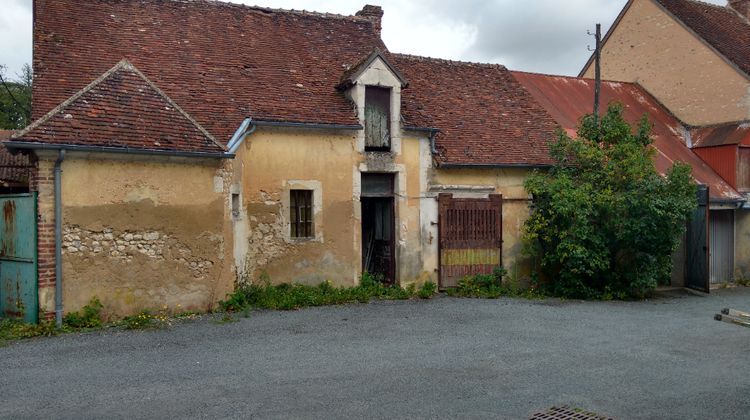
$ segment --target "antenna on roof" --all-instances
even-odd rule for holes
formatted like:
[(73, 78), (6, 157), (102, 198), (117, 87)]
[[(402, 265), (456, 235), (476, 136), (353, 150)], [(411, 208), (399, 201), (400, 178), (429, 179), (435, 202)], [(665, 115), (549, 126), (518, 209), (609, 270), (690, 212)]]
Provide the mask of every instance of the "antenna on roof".
[(601, 24), (597, 23), (596, 26), (596, 31), (594, 35), (589, 31), (587, 31), (588, 35), (595, 36), (596, 46), (594, 50), (595, 62), (595, 86), (594, 109), (594, 116), (598, 125), (600, 102), (601, 80), (601, 71), (600, 67), (601, 57)]

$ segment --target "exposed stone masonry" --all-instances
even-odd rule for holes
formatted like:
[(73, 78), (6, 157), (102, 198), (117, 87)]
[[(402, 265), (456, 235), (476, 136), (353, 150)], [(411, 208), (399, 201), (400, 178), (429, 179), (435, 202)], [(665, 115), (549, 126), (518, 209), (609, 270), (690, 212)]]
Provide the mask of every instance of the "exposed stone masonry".
[(101, 231), (91, 231), (82, 229), (77, 226), (66, 226), (63, 231), (63, 253), (88, 257), (107, 257), (129, 263), (133, 262), (135, 255), (140, 254), (153, 259), (160, 260), (171, 259), (187, 266), (196, 278), (205, 276), (213, 265), (212, 261), (203, 259), (198, 256), (193, 255), (191, 249), (177, 241), (174, 237), (160, 232), (152, 231), (133, 232), (129, 231), (121, 232), (114, 232), (111, 228), (106, 228)]

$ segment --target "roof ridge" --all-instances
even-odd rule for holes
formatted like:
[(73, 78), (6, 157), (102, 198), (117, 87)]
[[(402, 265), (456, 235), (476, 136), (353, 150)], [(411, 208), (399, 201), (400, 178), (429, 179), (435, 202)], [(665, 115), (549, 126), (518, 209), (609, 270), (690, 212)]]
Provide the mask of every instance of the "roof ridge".
[[(574, 76), (553, 74), (537, 72), (517, 70), (510, 70), (511, 73), (518, 73), (532, 75), (551, 77), (556, 77), (568, 79), (582, 80), (586, 81), (590, 81), (594, 82), (596, 80), (592, 78)], [(604, 83), (614, 83), (637, 87), (641, 86), (636, 82), (630, 82), (614, 80), (606, 79), (600, 80)]]
[(726, 10), (734, 13), (742, 19), (746, 23), (750, 26), (750, 18), (749, 18), (733, 8), (728, 4), (724, 6), (718, 4), (710, 3), (706, 1), (700, 0), (680, 0), (686, 2), (700, 4), (698, 5), (706, 6), (717, 9)]
[(74, 102), (100, 84), (118, 71), (123, 70), (130, 70), (147, 83), (147, 85), (151, 88), (192, 124), (205, 136), (209, 139), (222, 150), (226, 152), (226, 147), (218, 142), (213, 136), (194, 119), (178, 105), (164, 92), (149, 79), (128, 60), (123, 57), (118, 63), (82, 89), (22, 130), (11, 136), (12, 139), (21, 138), (47, 121), (68, 107)]
[(414, 60), (435, 62), (439, 63), (457, 65), (471, 65), (496, 68), (508, 70), (506, 66), (496, 63), (478, 62), (455, 60), (449, 59), (415, 55), (411, 54), (389, 52), (390, 55), (396, 56), (402, 58)]
[(335, 13), (313, 11), (292, 9), (276, 8), (240, 3), (236, 3), (226, 0), (163, 0), (174, 3), (195, 4), (205, 4), (222, 7), (232, 7), (260, 11), (260, 12), (283, 13), (306, 16), (337, 19), (348, 20), (352, 20), (362, 22), (371, 22), (368, 18), (356, 15), (347, 15)]

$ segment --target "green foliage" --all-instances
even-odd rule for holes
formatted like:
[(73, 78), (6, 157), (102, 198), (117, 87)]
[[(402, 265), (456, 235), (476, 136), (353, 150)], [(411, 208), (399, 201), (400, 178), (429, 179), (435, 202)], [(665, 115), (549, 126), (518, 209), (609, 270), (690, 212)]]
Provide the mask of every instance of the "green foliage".
[(547, 172), (536, 172), (527, 179), (524, 187), (534, 196), (534, 209), (523, 229), (527, 252), (539, 259), (543, 271), (551, 279), (550, 290), (555, 295), (574, 298), (616, 298), (641, 297), (655, 288), (658, 282), (669, 279), (671, 268), (671, 255), (678, 245), (688, 218), (697, 204), (689, 165), (677, 163), (663, 177), (656, 171), (653, 161), (654, 151), (651, 146), (650, 125), (644, 116), (635, 133), (624, 119), (622, 106), (614, 103), (600, 120), (591, 115), (585, 116), (580, 125), (577, 140), (560, 131), (550, 150), (556, 164)]
[(427, 281), (422, 285), (417, 293), (418, 297), (422, 299), (431, 299), (436, 292), (437, 294), (437, 285), (431, 281)]
[(21, 129), (30, 123), (31, 96), (32, 78), (32, 71), (30, 66), (26, 64), (18, 76), (16, 81), (9, 80), (4, 73), (5, 67), (0, 64), (0, 129)]
[(99, 299), (97, 297), (93, 297), (88, 304), (83, 307), (80, 312), (70, 312), (63, 318), (64, 326), (74, 329), (80, 329), (99, 328), (103, 326), (103, 321), (101, 317), (101, 313), (103, 306)]
[(412, 298), (417, 294), (415, 286), (411, 285), (406, 288), (384, 285), (382, 277), (364, 273), (361, 278), (360, 285), (353, 287), (334, 287), (329, 280), (316, 286), (297, 284), (289, 284), (271, 285), (267, 278), (259, 284), (240, 286), (224, 300), (219, 302), (220, 308), (224, 311), (231, 312), (246, 311), (247, 307), (278, 310), (291, 310), (308, 307), (346, 304), (351, 303), (367, 303), (373, 299), (384, 300), (404, 300)]

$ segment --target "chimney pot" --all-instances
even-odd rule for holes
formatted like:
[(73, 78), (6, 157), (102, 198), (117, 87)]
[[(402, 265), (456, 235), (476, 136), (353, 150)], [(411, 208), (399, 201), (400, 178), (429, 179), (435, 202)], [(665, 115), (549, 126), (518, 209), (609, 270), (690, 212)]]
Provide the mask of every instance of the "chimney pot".
[[(365, 5), (360, 11), (356, 12), (356, 16), (359, 16), (369, 20), (373, 23), (373, 26), (379, 36), (381, 34), (382, 24), (381, 26), (382, 18), (384, 13), (382, 8), (380, 6), (370, 5)], [(746, 1), (750, 2), (750, 0)]]
[(728, 6), (746, 18), (750, 20), (750, 0), (728, 0)]

